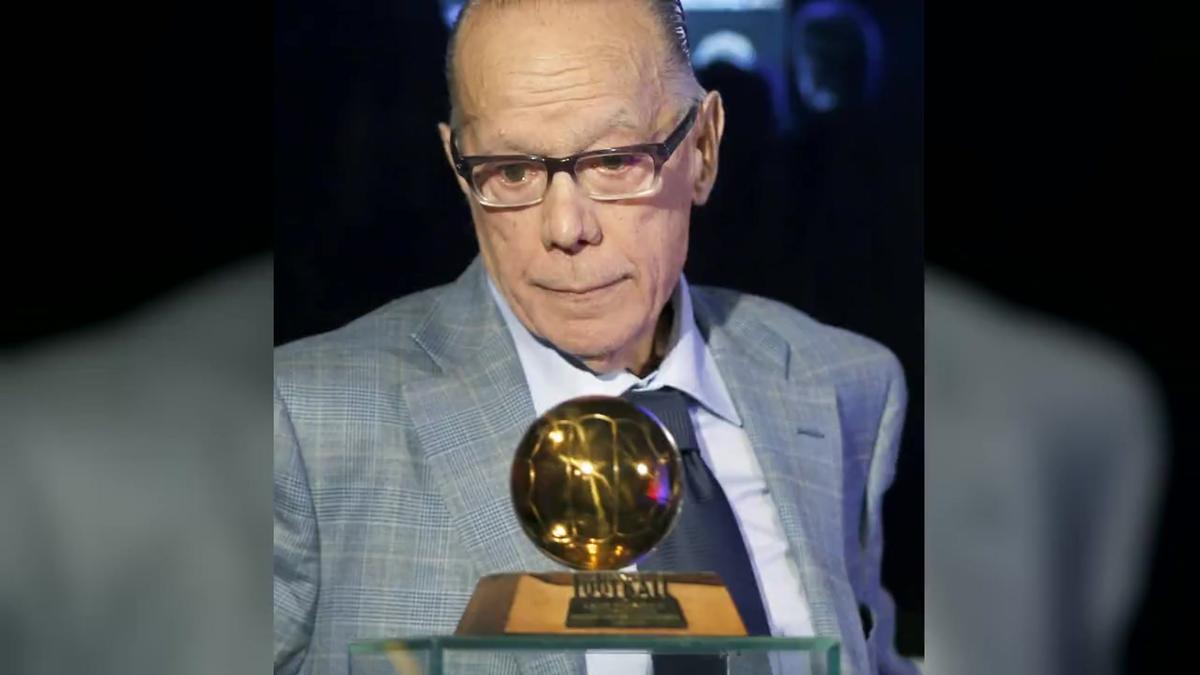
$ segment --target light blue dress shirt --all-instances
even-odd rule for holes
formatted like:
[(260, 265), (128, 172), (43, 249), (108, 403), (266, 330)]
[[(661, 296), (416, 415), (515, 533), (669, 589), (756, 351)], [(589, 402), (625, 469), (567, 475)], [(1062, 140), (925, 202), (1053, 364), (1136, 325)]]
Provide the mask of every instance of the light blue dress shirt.
[[(628, 390), (653, 390), (670, 386), (687, 393), (693, 400), (690, 411), (702, 455), (725, 492), (746, 543), (773, 636), (804, 637), (814, 634), (800, 575), (762, 471), (725, 384), (695, 322), (687, 282), (682, 275), (672, 299), (674, 315), (667, 353), (658, 369), (643, 378), (627, 371), (598, 374), (576, 365), (535, 336), (515, 317), (503, 296), (489, 278), (489, 288), (515, 344), (536, 413), (540, 415), (565, 400), (586, 395), (619, 396)], [(650, 658), (643, 654), (588, 653), (587, 658), (588, 675), (611, 675), (650, 672)], [(775, 672), (805, 672), (805, 664), (783, 663), (776, 659), (773, 664)]]

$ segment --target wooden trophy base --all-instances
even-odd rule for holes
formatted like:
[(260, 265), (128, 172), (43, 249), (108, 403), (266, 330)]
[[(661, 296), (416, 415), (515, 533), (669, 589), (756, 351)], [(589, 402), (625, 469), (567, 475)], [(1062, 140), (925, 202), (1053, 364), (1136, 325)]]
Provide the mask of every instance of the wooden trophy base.
[(455, 635), (546, 634), (594, 634), (720, 636), (746, 636), (745, 627), (727, 589), (715, 573), (625, 572), (596, 572), (505, 573), (486, 576), (480, 579), (456, 630)]

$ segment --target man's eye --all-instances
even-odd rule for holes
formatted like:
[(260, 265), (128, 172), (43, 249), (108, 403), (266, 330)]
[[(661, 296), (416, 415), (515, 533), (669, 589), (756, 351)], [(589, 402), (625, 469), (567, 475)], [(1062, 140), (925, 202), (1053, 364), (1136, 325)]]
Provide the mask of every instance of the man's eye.
[(628, 162), (628, 158), (623, 155), (608, 155), (600, 158), (600, 165), (604, 170), (615, 171), (622, 169)]
[(505, 181), (512, 183), (516, 183), (523, 182), (527, 175), (527, 167), (522, 164), (509, 164), (501, 167), (500, 172)]

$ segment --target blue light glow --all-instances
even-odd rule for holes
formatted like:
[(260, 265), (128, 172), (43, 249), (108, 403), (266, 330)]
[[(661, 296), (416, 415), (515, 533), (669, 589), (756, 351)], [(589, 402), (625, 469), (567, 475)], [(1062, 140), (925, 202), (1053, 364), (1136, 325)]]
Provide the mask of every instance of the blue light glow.
[(839, 103), (837, 93), (822, 87), (816, 77), (817, 66), (805, 47), (807, 32), (812, 24), (827, 21), (850, 21), (859, 32), (865, 54), (866, 68), (863, 94), (867, 100), (873, 100), (878, 94), (882, 72), (883, 47), (881, 32), (875, 19), (862, 7), (848, 0), (815, 0), (804, 5), (796, 12), (793, 23), (793, 32), (796, 85), (802, 99), (809, 108), (821, 112), (827, 112), (837, 107)]
[(749, 38), (739, 33), (728, 30), (722, 30), (710, 34), (704, 37), (693, 51), (693, 63), (695, 68), (702, 69), (717, 61), (725, 61), (743, 70), (751, 71), (756, 68), (758, 60), (757, 51)]
[(462, 8), (463, 4), (462, 2), (443, 2), (442, 9), (443, 13), (443, 17), (448, 27), (453, 27), (454, 24)]
[(784, 4), (783, 0), (683, 0), (682, 4), (685, 11), (736, 11), (781, 9)]

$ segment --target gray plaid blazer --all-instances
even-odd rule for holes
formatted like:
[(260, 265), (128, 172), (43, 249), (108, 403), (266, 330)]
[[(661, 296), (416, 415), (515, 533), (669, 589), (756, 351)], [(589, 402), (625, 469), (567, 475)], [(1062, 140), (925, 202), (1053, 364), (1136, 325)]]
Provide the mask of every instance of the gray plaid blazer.
[[(283, 345), (275, 353), (274, 530), (274, 661), (276, 673), (346, 673), (350, 641), (453, 632), (479, 576), (495, 572), (562, 569), (530, 544), (513, 515), (509, 494), (510, 455), (535, 415), (516, 350), (486, 287), (485, 272), (478, 257), (456, 282), (401, 298), (335, 331)], [(694, 313), (759, 459), (798, 564), (816, 632), (841, 640), (843, 673), (915, 673), (893, 650), (894, 605), (880, 583), (882, 499), (893, 475), (907, 397), (902, 371), (893, 353), (866, 338), (819, 323), (785, 304), (730, 291), (692, 286)], [(501, 658), (486, 665), (484, 673), (583, 673), (583, 657), (543, 656)]]

